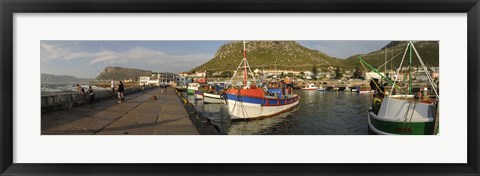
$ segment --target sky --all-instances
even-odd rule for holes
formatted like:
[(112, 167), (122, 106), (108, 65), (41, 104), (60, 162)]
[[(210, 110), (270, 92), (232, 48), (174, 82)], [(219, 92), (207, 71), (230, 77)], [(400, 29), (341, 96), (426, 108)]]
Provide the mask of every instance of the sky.
[[(67, 75), (74, 76), (78, 78), (95, 78), (106, 66), (116, 66), (163, 72), (172, 72), (176, 73), (189, 70), (206, 62), (212, 58), (220, 46), (231, 41), (136, 41), (58, 41), (45, 40), (40, 42), (41, 68), (41, 73), (60, 75)], [(333, 57), (344, 58), (357, 54), (365, 54), (379, 49), (386, 45), (389, 41), (337, 41), (296, 41), (307, 48), (318, 50), (327, 54)]]

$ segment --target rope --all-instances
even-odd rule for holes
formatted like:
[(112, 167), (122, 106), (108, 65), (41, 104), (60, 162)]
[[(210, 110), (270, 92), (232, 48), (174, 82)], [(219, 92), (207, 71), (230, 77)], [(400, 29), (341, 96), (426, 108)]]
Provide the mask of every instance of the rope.
[[(407, 129), (410, 128), (412, 119), (413, 119), (413, 114), (414, 114), (417, 103), (418, 102), (414, 102), (413, 110), (409, 121), (408, 124)], [(413, 133), (413, 130), (412, 131)]]

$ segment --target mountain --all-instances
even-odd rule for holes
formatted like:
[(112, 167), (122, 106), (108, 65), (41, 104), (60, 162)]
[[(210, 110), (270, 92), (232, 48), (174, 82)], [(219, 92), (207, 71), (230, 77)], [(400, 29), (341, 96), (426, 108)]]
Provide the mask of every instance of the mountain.
[(95, 78), (98, 80), (112, 80), (110, 79), (120, 80), (131, 79), (136, 80), (141, 76), (150, 76), (152, 75), (152, 71), (147, 70), (143, 70), (131, 68), (117, 67), (111, 67), (109, 66), (104, 69), (100, 74), (100, 75)]
[[(328, 66), (341, 66), (341, 60), (332, 57), (319, 51), (307, 48), (294, 41), (251, 41), (246, 43), (247, 59), (252, 69), (260, 68), (261, 69), (275, 69), (275, 65), (277, 69), (310, 70), (314, 64), (315, 65), (320, 68)], [(220, 47), (213, 58), (207, 62), (191, 70), (191, 72), (198, 71), (216, 71), (235, 70), (243, 58), (243, 43), (239, 41), (235, 41), (226, 44)]]
[[(344, 69), (351, 70), (360, 65), (356, 57), (362, 55), (365, 61), (375, 67), (382, 65), (385, 61), (385, 53), (384, 49), (388, 47), (388, 58), (396, 56), (389, 65), (389, 68), (394, 66), (398, 67), (403, 55), (403, 52), (408, 42), (406, 41), (393, 41), (376, 51), (371, 52), (367, 54), (358, 54), (345, 59), (340, 59), (329, 56), (323, 52), (307, 48), (294, 41), (252, 41), (246, 43), (247, 58), (252, 70), (257, 68), (262, 69), (275, 69), (275, 65), (280, 70), (284, 69), (301, 71), (310, 70), (315, 65), (319, 68), (324, 68), (330, 66), (337, 66)], [(213, 58), (205, 63), (189, 71), (192, 72), (198, 71), (202, 72), (206, 70), (215, 72), (220, 71), (231, 71), (236, 69), (243, 58), (243, 43), (238, 41), (225, 44), (220, 47)], [(423, 41), (419, 42), (415, 42), (414, 45), (418, 51), (424, 62), (427, 66), (438, 66), (439, 62), (439, 43), (436, 41)], [(420, 65), (416, 55), (413, 55), (413, 65)], [(406, 58), (408, 59), (408, 53)]]
[[(409, 42), (401, 41), (392, 41), (381, 49), (376, 51), (371, 52), (367, 54), (361, 55), (355, 55), (348, 58), (343, 61), (343, 65), (348, 69), (352, 69), (357, 66), (361, 67), (357, 59), (358, 56), (362, 56), (362, 59), (372, 66), (377, 68), (385, 63), (385, 48), (387, 48), (387, 61), (394, 57), (394, 59), (388, 64), (386, 64), (388, 69), (393, 68), (397, 68), (401, 61), (406, 47)], [(414, 46), (418, 52), (424, 63), (428, 67), (434, 66), (435, 67), (439, 66), (439, 41), (421, 41), (419, 42), (414, 42)], [(418, 60), (415, 52), (412, 52), (412, 65), (419, 66), (421, 65)], [(409, 56), (409, 52), (407, 52), (403, 64), (405, 67), (408, 62)]]
[(94, 79), (86, 78), (77, 78), (73, 76), (63, 75), (44, 74), (41, 74), (41, 84), (86, 84), (93, 80)]

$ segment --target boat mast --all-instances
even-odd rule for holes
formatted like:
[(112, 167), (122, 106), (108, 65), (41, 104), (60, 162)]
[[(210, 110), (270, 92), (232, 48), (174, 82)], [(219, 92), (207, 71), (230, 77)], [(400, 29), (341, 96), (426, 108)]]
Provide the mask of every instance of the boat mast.
[(246, 43), (247, 42), (243, 41), (243, 52), (244, 56), (243, 60), (244, 64), (244, 86), (248, 85), (247, 84), (247, 70), (246, 55)]
[(365, 65), (377, 74), (381, 76), (384, 79), (391, 85), (398, 89), (399, 90), (403, 92), (403, 90), (398, 85), (394, 84), (394, 81), (393, 81), (389, 78), (385, 76), (386, 75), (380, 73), (380, 71), (369, 64), (361, 58), (361, 56), (360, 56), (356, 58), (358, 59), (357, 60), (363, 65)]
[(411, 41), (408, 43), (409, 47), (409, 86), (408, 88), (409, 94), (412, 94), (412, 73), (411, 75), (412, 67), (412, 43)]
[[(385, 59), (384, 65), (385, 63), (384, 70), (384, 75), (388, 77), (387, 74), (387, 67), (386, 62), (387, 64), (387, 58), (388, 48), (389, 47), (385, 46), (385, 56), (384, 61)], [(382, 90), (380, 91), (384, 91), (386, 90)]]

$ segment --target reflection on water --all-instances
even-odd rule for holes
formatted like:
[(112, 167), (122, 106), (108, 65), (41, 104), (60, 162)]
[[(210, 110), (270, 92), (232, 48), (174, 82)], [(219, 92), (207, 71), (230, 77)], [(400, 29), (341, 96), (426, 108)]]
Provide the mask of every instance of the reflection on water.
[(226, 105), (220, 104), (208, 104), (204, 105), (202, 101), (194, 101), (193, 96), (188, 96), (188, 100), (194, 104), (198, 112), (202, 113), (206, 117), (212, 120), (212, 122), (220, 128), (222, 133), (227, 133), (233, 135), (254, 135), (259, 134), (292, 135), (316, 135), (320, 134), (335, 135), (355, 135), (357, 134), (364, 135), (368, 134), (368, 125), (367, 112), (371, 99), (371, 94), (360, 94), (353, 92), (332, 92), (310, 91), (301, 91), (297, 91), (301, 98), (299, 105), (291, 111), (273, 117), (256, 120), (230, 122), (230, 119)]

